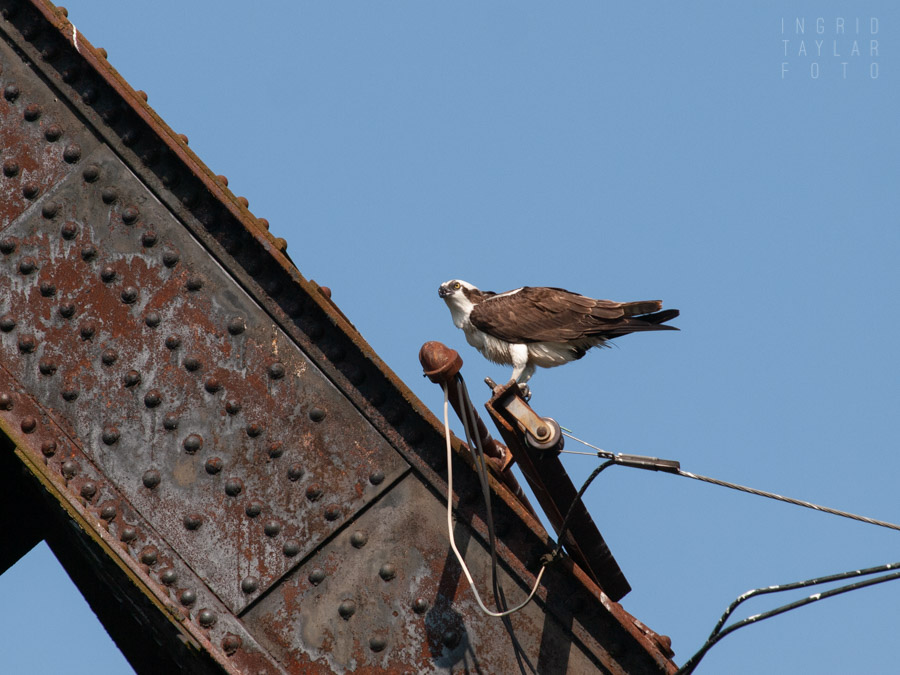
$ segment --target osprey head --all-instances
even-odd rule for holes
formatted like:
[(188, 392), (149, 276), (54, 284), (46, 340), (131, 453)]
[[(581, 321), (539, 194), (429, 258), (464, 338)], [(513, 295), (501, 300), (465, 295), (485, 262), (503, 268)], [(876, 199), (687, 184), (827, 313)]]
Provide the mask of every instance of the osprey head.
[(439, 296), (447, 302), (454, 296), (459, 296), (466, 297), (472, 294), (465, 292), (468, 290), (478, 292), (477, 288), (471, 284), (462, 280), (454, 279), (440, 285), (439, 290)]

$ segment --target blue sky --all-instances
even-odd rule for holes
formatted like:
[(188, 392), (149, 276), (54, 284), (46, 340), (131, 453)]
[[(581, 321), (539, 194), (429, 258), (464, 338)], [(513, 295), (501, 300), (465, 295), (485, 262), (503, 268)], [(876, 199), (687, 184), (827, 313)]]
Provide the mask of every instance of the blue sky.
[[(692, 471), (895, 522), (900, 521), (895, 489), (900, 467), (895, 435), (900, 364), (895, 346), (900, 320), (898, 142), (900, 11), (894, 2), (667, 3), (543, 2), (274, 2), (260, 3), (160, 1), (68, 0), (69, 18), (90, 41), (109, 50), (109, 60), (177, 132), (189, 135), (191, 148), (284, 239), (302, 274), (332, 288), (335, 300), (383, 359), (437, 413), (441, 393), (422, 378), (416, 355), (422, 343), (435, 338), (461, 351), (474, 400), (487, 400), (481, 378), (507, 379), (509, 370), (488, 364), (466, 344), (436, 293), (440, 282), (458, 277), (495, 292), (526, 285), (551, 285), (614, 300), (660, 299), (681, 310), (680, 333), (629, 336), (564, 368), (539, 372), (532, 381), (534, 407), (607, 450), (673, 458)], [(898, 533), (670, 476), (613, 467), (587, 493), (587, 505), (633, 588), (623, 606), (656, 631), (671, 636), (679, 664), (699, 647), (730, 600), (747, 589), (900, 560)], [(734, 633), (708, 654), (697, 673), (894, 673), (900, 583), (893, 582), (813, 605)], [(45, 622), (48, 613), (76, 617), (78, 601), (56, 594), (42, 605), (24, 600), (0, 618), (0, 633), (41, 673), (30, 634), (11, 638), (13, 627)], [(123, 661), (97, 669), (91, 641), (59, 631), (53, 641), (70, 671), (85, 647), (93, 672), (130, 673)], [(29, 561), (29, 567), (0, 577), (0, 589), (50, 584), (62, 573)], [(592, 458), (566, 457), (573, 483), (580, 484), (596, 464)], [(778, 604), (771, 596), (751, 603), (750, 614)]]

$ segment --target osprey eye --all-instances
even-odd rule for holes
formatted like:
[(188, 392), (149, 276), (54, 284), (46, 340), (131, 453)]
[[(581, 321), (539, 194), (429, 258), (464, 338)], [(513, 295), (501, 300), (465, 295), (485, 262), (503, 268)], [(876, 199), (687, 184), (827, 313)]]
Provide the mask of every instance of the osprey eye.
[(457, 290), (461, 287), (460, 283), (456, 282), (453, 285), (453, 289), (456, 290)]

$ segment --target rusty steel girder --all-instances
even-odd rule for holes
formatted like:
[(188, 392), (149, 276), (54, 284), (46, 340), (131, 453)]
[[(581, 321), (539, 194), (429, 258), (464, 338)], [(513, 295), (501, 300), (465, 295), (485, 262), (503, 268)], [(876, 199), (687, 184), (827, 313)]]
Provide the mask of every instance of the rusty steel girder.
[[(265, 673), (348, 672), (673, 672), (674, 666), (654, 636), (566, 560), (548, 570), (533, 604), (504, 621), (482, 616), (447, 544), (444, 443), (439, 422), (388, 369), (320, 288), (300, 275), (277, 240), (194, 154), (66, 19), (64, 10), (39, 0), (0, 0), (0, 428), (5, 436), (2, 463), (24, 472), (0, 498), (0, 525), (18, 531), (16, 552), (45, 535), (137, 671), (154, 673), (184, 651), (199, 655), (194, 672)], [(502, 483), (492, 483), (499, 541), (500, 579), (511, 605), (526, 594), (552, 541), (528, 509)], [(454, 440), (456, 535), (478, 580), (489, 580), (491, 559), (478, 483), (463, 447)], [(22, 534), (37, 521), (13, 517), (25, 500), (45, 511), (48, 530)]]

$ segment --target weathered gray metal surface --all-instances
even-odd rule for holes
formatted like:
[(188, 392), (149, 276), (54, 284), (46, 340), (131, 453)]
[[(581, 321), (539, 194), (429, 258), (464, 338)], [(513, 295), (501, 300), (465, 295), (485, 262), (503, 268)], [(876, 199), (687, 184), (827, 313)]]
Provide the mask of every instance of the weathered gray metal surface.
[[(495, 672), (565, 672), (591, 663), (602, 672), (665, 672), (674, 668), (645, 630), (570, 564), (549, 569), (533, 606), (507, 624), (475, 614), (469, 590), (448, 550), (441, 512), (446, 460), (437, 421), (384, 365), (335, 306), (293, 267), (274, 238), (109, 66), (82, 35), (77, 42), (63, 12), (39, 0), (0, 0), (0, 136), (3, 140), (0, 186), (0, 428), (17, 445), (16, 456), (82, 533), (84, 555), (101, 560), (119, 592), (134, 593), (173, 629), (227, 672), (424, 672), (480, 668)], [(550, 540), (535, 519), (503, 486), (493, 485), (504, 581), (512, 598), (529, 585)], [(484, 514), (476, 479), (458, 445), (454, 460), (460, 537), (480, 579), (487, 579)], [(154, 673), (152, 661), (139, 661), (137, 670)], [(94, 574), (86, 563), (77, 578)]]

